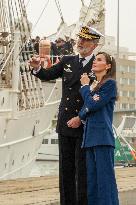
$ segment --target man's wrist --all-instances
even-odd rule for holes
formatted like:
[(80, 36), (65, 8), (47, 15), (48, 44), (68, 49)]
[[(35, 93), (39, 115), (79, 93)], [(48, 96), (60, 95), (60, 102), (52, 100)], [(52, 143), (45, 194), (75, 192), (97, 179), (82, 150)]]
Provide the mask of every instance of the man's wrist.
[(39, 68), (34, 68), (33, 70), (33, 74), (37, 74), (41, 69), (41, 65)]

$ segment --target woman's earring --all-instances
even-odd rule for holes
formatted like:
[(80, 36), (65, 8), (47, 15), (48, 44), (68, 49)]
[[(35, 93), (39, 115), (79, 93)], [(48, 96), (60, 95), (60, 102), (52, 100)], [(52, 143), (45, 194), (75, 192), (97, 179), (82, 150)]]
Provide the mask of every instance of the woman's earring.
[(108, 70), (112, 67), (107, 67), (106, 70)]

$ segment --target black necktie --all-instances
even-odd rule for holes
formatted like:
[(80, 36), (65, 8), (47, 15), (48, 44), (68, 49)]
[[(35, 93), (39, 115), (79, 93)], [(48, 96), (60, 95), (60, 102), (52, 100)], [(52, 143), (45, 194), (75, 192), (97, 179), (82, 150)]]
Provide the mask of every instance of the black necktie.
[(79, 66), (80, 64), (79, 69), (81, 69), (83, 68), (83, 61), (86, 59), (84, 58), (80, 58), (79, 61)]

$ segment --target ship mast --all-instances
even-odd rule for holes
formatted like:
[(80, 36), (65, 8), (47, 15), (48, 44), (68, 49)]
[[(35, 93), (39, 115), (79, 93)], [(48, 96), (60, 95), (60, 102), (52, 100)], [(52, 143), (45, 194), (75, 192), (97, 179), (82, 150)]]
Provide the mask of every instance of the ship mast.
[(57, 34), (56, 38), (59, 38), (60, 37), (65, 39), (66, 31), (68, 26), (67, 25), (65, 21), (64, 20), (63, 14), (61, 8), (59, 1), (60, 0), (55, 0), (56, 5), (59, 13), (60, 14), (61, 22), (57, 30)]
[[(18, 88), (17, 84), (15, 86), (15, 80), (18, 84), (19, 78), (19, 63), (18, 63), (20, 56), (21, 51), (29, 37), (30, 31), (29, 22), (28, 22), (24, 4), (24, 2), (19, 0), (13, 1), (15, 0), (1, 0), (0, 3), (0, 14), (1, 12), (0, 19), (0, 70), (0, 76), (3, 80), (2, 82), (6, 84), (6, 86), (11, 87), (15, 90)], [(17, 80), (13, 79), (13, 75), (17, 77)], [(15, 72), (15, 70), (17, 71), (17, 75), (16, 75), (11, 72)], [(14, 68), (17, 67), (17, 69)]]
[(82, 6), (84, 6), (85, 5), (84, 0), (81, 0)]

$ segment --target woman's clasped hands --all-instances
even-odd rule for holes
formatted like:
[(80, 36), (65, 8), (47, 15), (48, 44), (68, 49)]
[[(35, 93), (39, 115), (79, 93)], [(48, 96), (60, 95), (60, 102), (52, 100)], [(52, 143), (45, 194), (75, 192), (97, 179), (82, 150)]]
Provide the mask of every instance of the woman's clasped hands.
[(89, 85), (90, 81), (89, 77), (88, 77), (87, 73), (83, 73), (81, 76), (81, 79), (80, 79), (82, 86), (87, 85)]

